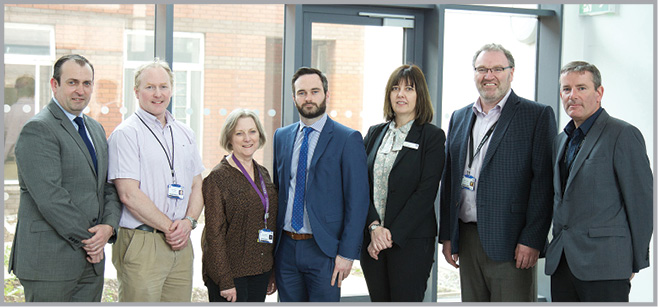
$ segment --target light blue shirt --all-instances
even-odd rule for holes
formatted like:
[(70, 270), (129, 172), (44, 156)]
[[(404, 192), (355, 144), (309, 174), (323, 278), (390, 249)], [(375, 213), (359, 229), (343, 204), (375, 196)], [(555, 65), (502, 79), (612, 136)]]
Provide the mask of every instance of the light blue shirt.
[[(300, 150), (303, 138), (302, 128), (307, 127), (300, 121), (294, 144), (291, 164), (290, 181), (286, 211), (284, 222), (284, 230), (292, 232), (295, 232), (291, 225), (292, 213), (296, 183), (296, 176)], [(308, 142), (307, 175), (308, 179), (308, 169), (311, 163), (313, 155), (321, 133), (328, 117), (326, 112), (320, 119), (310, 126), (313, 130), (309, 133)], [(308, 213), (306, 209), (306, 203), (304, 203), (304, 223), (302, 228), (297, 233), (311, 234), (312, 232), (308, 217)]]
[[(53, 100), (57, 105), (64, 113), (71, 122), (77, 131), (79, 128), (77, 124), (74, 120), (77, 116), (65, 110), (57, 100), (57, 99), (53, 97)], [(88, 138), (95, 150), (95, 146), (87, 128), (85, 126), (84, 128), (86, 133), (88, 137)], [(83, 117), (82, 114), (79, 116), (83, 118), (83, 123), (85, 123), (84, 117)]]

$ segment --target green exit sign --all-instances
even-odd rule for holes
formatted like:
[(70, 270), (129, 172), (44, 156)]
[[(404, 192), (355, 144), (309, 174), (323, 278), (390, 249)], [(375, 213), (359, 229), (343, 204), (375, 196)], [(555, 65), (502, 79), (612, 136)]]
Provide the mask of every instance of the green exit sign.
[(611, 14), (615, 13), (615, 4), (581, 4), (580, 7), (579, 11), (579, 15), (586, 16), (598, 15), (605, 14)]

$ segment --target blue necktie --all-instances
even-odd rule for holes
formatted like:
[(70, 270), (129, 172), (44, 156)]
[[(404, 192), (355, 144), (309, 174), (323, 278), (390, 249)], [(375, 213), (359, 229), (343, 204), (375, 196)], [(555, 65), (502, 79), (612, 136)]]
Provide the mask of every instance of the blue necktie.
[(294, 200), (293, 204), (291, 226), (295, 231), (299, 231), (303, 227), (304, 205), (305, 193), (308, 147), (308, 135), (313, 129), (309, 127), (305, 127), (303, 130), (304, 134), (299, 154), (296, 177), (296, 183)]
[(93, 162), (95, 168), (97, 171), (97, 158), (92, 144), (86, 132), (86, 131), (83, 120), (81, 117), (76, 117), (74, 120), (78, 126), (78, 132), (87, 147)]

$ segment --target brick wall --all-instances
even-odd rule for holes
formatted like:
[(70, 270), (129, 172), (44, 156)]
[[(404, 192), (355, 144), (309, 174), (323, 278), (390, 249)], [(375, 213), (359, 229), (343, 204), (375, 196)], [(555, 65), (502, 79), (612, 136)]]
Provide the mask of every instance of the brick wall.
[[(281, 67), (284, 6), (275, 4), (237, 5), (227, 4), (205, 5), (174, 5), (174, 31), (204, 34), (204, 93), (202, 110), (207, 109), (209, 113), (203, 116), (202, 135), (196, 137), (202, 144), (203, 161), (208, 173), (226, 153), (219, 145), (219, 136), (227, 115), (235, 108), (257, 109), (268, 135), (268, 142), (264, 148), (256, 153), (255, 159), (269, 168), (272, 162), (272, 135), (281, 122)], [(105, 5), (27, 4), (23, 5), (7, 4), (5, 8), (5, 22), (45, 25), (52, 25), (55, 31), (56, 57), (71, 53), (81, 53), (91, 61), (95, 69), (95, 85), (88, 115), (98, 120), (106, 129), (107, 137), (119, 125), (123, 117), (119, 110), (123, 106), (124, 78), (124, 39), (126, 30), (152, 30), (154, 21), (154, 5), (109, 4)], [(359, 103), (362, 99), (363, 47), (363, 28), (351, 26), (316, 24), (314, 28), (314, 38), (331, 41), (333, 48), (328, 59), (330, 70), (325, 72), (329, 77), (331, 97), (327, 112), (336, 111), (334, 119), (348, 126), (358, 128), (361, 124)], [(5, 215), (10, 214), (16, 210), (17, 200), (13, 193), (5, 203)], [(273, 117), (267, 114), (271, 109), (277, 114)], [(351, 118), (345, 114), (348, 110), (352, 112)]]

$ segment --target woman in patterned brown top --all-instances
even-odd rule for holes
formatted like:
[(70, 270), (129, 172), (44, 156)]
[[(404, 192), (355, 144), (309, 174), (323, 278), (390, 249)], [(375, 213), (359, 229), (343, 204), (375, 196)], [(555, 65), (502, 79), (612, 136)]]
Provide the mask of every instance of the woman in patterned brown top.
[(222, 130), (220, 145), (229, 152), (204, 180), (202, 188), (205, 206), (205, 221), (202, 264), (203, 278), (208, 290), (209, 302), (264, 302), (266, 294), (272, 294), (276, 289), (273, 276), (273, 235), (276, 231), (277, 201), (277, 193), (267, 170), (253, 159), (253, 154), (266, 143), (266, 139), (262, 125), (254, 112), (243, 109), (235, 109), (228, 117)]

